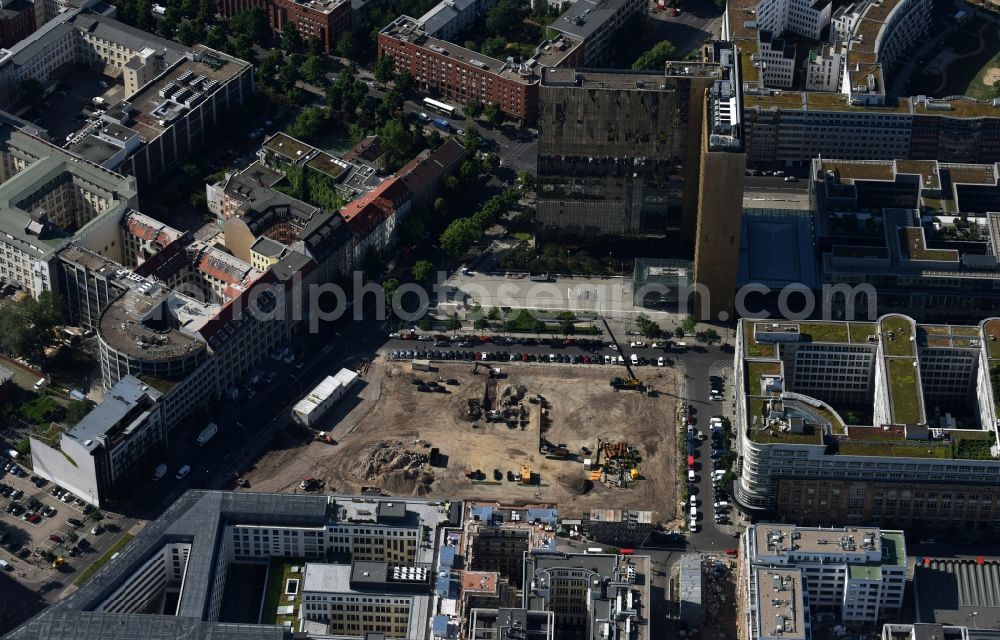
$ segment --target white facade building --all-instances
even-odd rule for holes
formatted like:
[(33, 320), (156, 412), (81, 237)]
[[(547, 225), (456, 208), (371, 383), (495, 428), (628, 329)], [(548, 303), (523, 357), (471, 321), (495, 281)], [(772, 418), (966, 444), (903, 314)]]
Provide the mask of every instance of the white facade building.
[(843, 55), (834, 47), (827, 44), (819, 48), (811, 50), (805, 62), (805, 87), (807, 91), (828, 92), (837, 92), (840, 88), (843, 65)]
[(763, 0), (756, 6), (757, 26), (760, 30), (768, 30), (779, 36), (786, 31), (792, 32), (814, 40), (819, 40), (823, 29), (830, 23), (832, 6), (831, 0)]

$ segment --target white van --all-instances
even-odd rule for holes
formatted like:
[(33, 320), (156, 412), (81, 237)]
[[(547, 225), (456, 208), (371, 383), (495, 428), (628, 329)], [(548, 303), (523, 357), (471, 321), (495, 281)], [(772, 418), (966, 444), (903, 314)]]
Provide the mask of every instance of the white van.
[(637, 355), (633, 353), (632, 355), (631, 353), (630, 359), (631, 365), (636, 366), (638, 365), (638, 359)]
[(696, 519), (697, 517), (697, 507), (691, 505), (690, 510), (690, 515), (692, 519)]
[(689, 524), (689, 528), (690, 532), (696, 532), (698, 529), (698, 524), (696, 519), (692, 517), (690, 520)]
[(188, 465), (184, 465), (176, 472), (176, 480), (180, 480), (187, 476), (191, 472), (191, 467)]
[(688, 481), (691, 482), (695, 482), (696, 479), (694, 470), (689, 469), (687, 473), (688, 473)]
[(715, 502), (713, 507), (717, 510), (722, 510), (730, 508), (728, 502), (724, 501), (719, 501), (721, 502)]
[(657, 360), (657, 366), (661, 367), (665, 366), (665, 361), (663, 356), (659, 356)]

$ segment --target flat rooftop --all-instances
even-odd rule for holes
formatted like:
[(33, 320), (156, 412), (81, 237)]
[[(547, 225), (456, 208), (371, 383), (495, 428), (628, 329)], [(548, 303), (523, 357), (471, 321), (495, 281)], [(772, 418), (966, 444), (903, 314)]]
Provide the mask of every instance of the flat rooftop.
[(302, 158), (317, 150), (315, 148), (284, 133), (280, 132), (270, 137), (264, 142), (263, 147), (276, 153), (281, 154), (293, 160), (297, 160)]
[(846, 527), (842, 528), (821, 528), (799, 527), (792, 525), (767, 523), (755, 525), (755, 544), (754, 551), (757, 557), (787, 556), (794, 549), (796, 554), (814, 553), (841, 556), (855, 556), (859, 562), (869, 562), (872, 557), (881, 558), (884, 564), (901, 565), (905, 563), (905, 554), (901, 531), (885, 531), (875, 528)]
[[(401, 16), (381, 30), (381, 34), (405, 42), (409, 42), (460, 63), (472, 66), (501, 77), (524, 84), (534, 84), (538, 82), (539, 65), (519, 64), (510, 65), (497, 59), (446, 41), (428, 36), (425, 30), (414, 19), (407, 16)], [(568, 55), (569, 48), (565, 51)]]
[(584, 40), (594, 34), (626, 4), (627, 0), (579, 0), (549, 25), (553, 29)]
[(806, 640), (804, 592), (801, 571), (794, 569), (784, 569), (759, 567), (755, 570), (757, 585), (757, 612), (756, 617), (760, 635), (771, 637), (776, 636), (791, 640)]
[(916, 563), (913, 575), (917, 614), (920, 621), (964, 626), (982, 629), (1000, 629), (1000, 557), (982, 557), (982, 562), (970, 559), (931, 559)]
[[(173, 91), (169, 97), (182, 101), (192, 99), (199, 102), (207, 98), (247, 67), (247, 62), (199, 45), (192, 49), (193, 54), (201, 56), (201, 61), (186, 57), (155, 81), (145, 86), (127, 100), (133, 109), (134, 122), (130, 125), (148, 140), (156, 138), (171, 125), (173, 120), (188, 112), (189, 108), (160, 95), (160, 91), (173, 84)], [(191, 97), (200, 93), (203, 97), (199, 99)], [(186, 81), (180, 83), (179, 79), (186, 76)]]
[[(100, 337), (110, 346), (120, 352), (147, 360), (170, 360), (180, 358), (206, 348), (206, 344), (197, 331), (218, 314), (220, 306), (200, 303), (153, 283), (144, 292), (139, 286), (129, 290), (110, 304), (101, 316), (100, 325)], [(174, 318), (159, 317), (169, 315)]]
[[(670, 74), (645, 71), (616, 70), (610, 71), (583, 70), (556, 68), (547, 68), (543, 71), (541, 85), (557, 87), (575, 86), (582, 89), (637, 90), (660, 91), (668, 88), (667, 77), (688, 77), (692, 76), (707, 77), (723, 77), (719, 65), (712, 63), (695, 63), (674, 68), (680, 72)], [(683, 69), (689, 70), (686, 74)]]

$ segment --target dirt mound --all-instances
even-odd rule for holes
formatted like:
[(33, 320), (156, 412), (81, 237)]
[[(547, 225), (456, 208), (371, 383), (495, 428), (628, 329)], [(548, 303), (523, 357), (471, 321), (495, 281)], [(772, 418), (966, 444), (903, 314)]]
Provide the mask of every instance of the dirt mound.
[(428, 462), (428, 455), (408, 450), (402, 441), (394, 440), (381, 440), (370, 444), (360, 452), (351, 470), (354, 477), (363, 480), (370, 481), (378, 479), (392, 472), (401, 471), (405, 472), (415, 470)]
[(433, 474), (413, 469), (391, 471), (380, 478), (378, 482), (379, 486), (388, 493), (395, 495), (402, 495), (409, 494), (419, 496), (428, 495), (431, 491), (431, 486), (435, 479)]

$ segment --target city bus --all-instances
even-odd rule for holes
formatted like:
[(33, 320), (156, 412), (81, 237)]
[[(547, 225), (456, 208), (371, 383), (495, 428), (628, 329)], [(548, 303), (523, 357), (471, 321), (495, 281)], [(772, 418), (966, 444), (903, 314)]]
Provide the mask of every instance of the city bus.
[(448, 117), (453, 117), (455, 109), (447, 104), (426, 97), (423, 101), (423, 106), (427, 109), (440, 113)]

